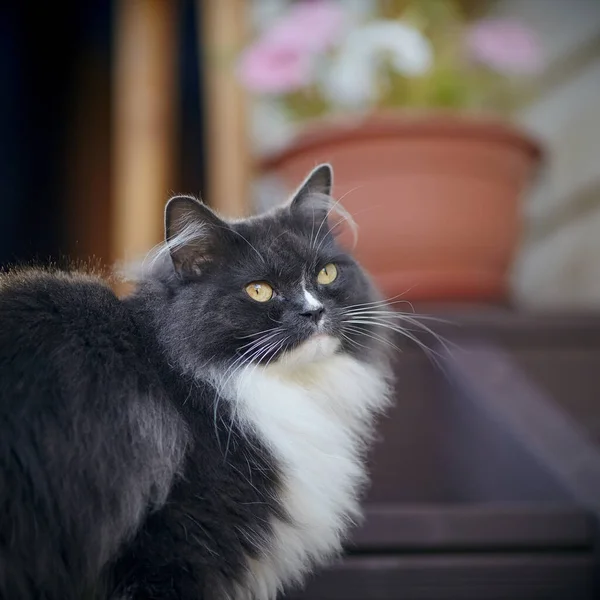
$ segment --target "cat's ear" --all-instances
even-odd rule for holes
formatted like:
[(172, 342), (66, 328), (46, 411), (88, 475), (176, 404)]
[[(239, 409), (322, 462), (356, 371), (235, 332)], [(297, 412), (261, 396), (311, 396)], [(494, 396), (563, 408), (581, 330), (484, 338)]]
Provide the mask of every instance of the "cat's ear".
[(293, 196), (289, 206), (293, 217), (311, 236), (316, 235), (338, 237), (348, 230), (356, 244), (357, 232), (357, 227), (351, 215), (343, 207), (340, 203), (332, 198), (333, 178), (333, 169), (330, 164), (324, 163), (312, 170)]
[(311, 171), (293, 196), (290, 205), (290, 210), (294, 219), (304, 230), (312, 235), (317, 231), (326, 234), (334, 234), (330, 226), (330, 222), (338, 205), (331, 196), (333, 181), (333, 170), (330, 164), (325, 163), (320, 165)]
[(165, 208), (165, 240), (176, 272), (183, 278), (193, 278), (199, 276), (203, 271), (207, 264), (216, 259), (225, 249), (227, 234), (230, 230), (229, 226), (221, 219), (206, 205), (190, 196), (177, 196), (170, 199)]
[(290, 205), (293, 212), (301, 211), (305, 209), (308, 205), (312, 205), (314, 198), (325, 196), (331, 196), (333, 184), (333, 169), (330, 164), (325, 163), (318, 166), (311, 171), (294, 194)]

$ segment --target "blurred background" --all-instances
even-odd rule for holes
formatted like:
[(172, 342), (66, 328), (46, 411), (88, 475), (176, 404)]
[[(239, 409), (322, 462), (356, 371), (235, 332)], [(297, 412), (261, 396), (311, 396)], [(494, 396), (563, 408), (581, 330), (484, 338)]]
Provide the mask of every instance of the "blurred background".
[(360, 225), (356, 253), (389, 297), (399, 297), (449, 324), (423, 320), (435, 330), (415, 329), (416, 343), (403, 345), (398, 357), (398, 403), (387, 420), (372, 465), (374, 476), (365, 525), (357, 532), (344, 563), (318, 576), (303, 597), (345, 599), (590, 599), (599, 597), (600, 419), (600, 1), (591, 0), (97, 0), (39, 3), (2, 2), (0, 21), (0, 265), (84, 261), (109, 273), (114, 265), (140, 258), (161, 240), (163, 204), (173, 192), (196, 194), (227, 217), (248, 215), (282, 202), (314, 165), (331, 161), (336, 174), (334, 193)]
[[(29, 2), (2, 2), (0, 17), (2, 52), (0, 58), (1, 95), (0, 128), (2, 208), (0, 243), (0, 263), (5, 265), (17, 262), (96, 258), (107, 266), (124, 256), (130, 246), (122, 238), (127, 235), (136, 252), (145, 252), (145, 244), (159, 240), (162, 207), (172, 191), (184, 189), (199, 193), (203, 176), (205, 153), (202, 68), (197, 30), (202, 16), (192, 2), (112, 2), (105, 0), (83, 2), (68, 1), (52, 7)], [(131, 226), (123, 197), (127, 194), (125, 181), (131, 182), (142, 233), (123, 231)], [(139, 181), (147, 176), (149, 185), (139, 188)], [(145, 191), (157, 183), (158, 187), (146, 197)]]

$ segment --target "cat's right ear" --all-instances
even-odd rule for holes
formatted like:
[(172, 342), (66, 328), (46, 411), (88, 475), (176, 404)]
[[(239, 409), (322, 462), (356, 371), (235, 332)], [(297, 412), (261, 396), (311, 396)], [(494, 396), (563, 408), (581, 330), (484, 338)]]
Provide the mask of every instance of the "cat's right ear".
[[(300, 213), (308, 209), (314, 211), (315, 207), (315, 196), (322, 195), (327, 196), (331, 196), (333, 184), (333, 169), (331, 165), (327, 163), (323, 163), (312, 170), (305, 179), (293, 195), (292, 200), (290, 205), (292, 212)], [(321, 200), (321, 206), (324, 206)]]
[(176, 272), (184, 279), (192, 279), (201, 275), (206, 266), (217, 258), (225, 247), (227, 234), (230, 229), (228, 225), (221, 219), (206, 205), (190, 196), (177, 196), (170, 199), (165, 208), (165, 240)]

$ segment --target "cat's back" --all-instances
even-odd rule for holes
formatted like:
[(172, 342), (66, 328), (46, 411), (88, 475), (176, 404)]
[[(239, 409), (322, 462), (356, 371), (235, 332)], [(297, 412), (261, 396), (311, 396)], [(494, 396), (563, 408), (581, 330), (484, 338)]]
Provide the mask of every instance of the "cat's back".
[(21, 342), (27, 342), (29, 337), (46, 332), (61, 334), (69, 333), (82, 334), (92, 326), (94, 331), (106, 329), (107, 321), (123, 320), (127, 318), (127, 314), (121, 302), (106, 283), (96, 276), (83, 273), (36, 270), (31, 269), (7, 272), (0, 275), (0, 319), (2, 323), (2, 342), (6, 335), (18, 335)]
[(67, 368), (73, 376), (82, 375), (87, 367), (110, 368), (111, 363), (120, 362), (119, 353), (133, 353), (134, 327), (123, 304), (103, 281), (93, 276), (80, 273), (52, 272), (40, 270), (21, 270), (0, 275), (0, 397), (13, 396), (25, 388), (40, 385), (44, 379), (57, 377), (60, 371)]

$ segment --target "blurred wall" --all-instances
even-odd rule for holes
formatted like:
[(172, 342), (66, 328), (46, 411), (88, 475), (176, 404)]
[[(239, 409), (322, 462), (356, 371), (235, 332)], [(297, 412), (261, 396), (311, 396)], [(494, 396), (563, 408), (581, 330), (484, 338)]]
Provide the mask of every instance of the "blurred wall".
[(592, 0), (500, 0), (495, 7), (495, 13), (522, 19), (537, 30), (547, 58), (546, 73), (542, 76), (540, 89), (535, 99), (521, 110), (518, 120), (545, 141), (548, 153), (547, 163), (525, 206), (527, 225), (526, 236), (515, 267), (513, 280), (515, 293), (519, 301), (527, 306), (600, 308), (600, 1)]

